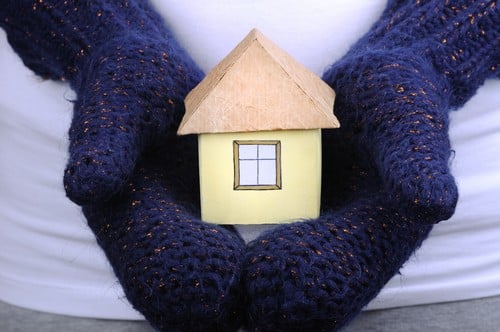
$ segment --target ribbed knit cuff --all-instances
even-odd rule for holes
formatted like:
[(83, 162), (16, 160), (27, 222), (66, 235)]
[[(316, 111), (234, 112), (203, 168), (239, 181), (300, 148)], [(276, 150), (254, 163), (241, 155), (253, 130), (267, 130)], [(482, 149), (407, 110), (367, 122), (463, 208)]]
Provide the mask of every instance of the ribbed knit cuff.
[(391, 0), (381, 18), (362, 39), (357, 42), (346, 56), (347, 58), (369, 51), (387, 52), (391, 50), (422, 58), (434, 65), (436, 73), (448, 81), (451, 87), (450, 106), (458, 107), (464, 104), (487, 78), (498, 76), (500, 72), (500, 11), (495, 0), (463, 1), (416, 1), (412, 0), (396, 1)]
[(168, 36), (168, 31), (162, 26), (161, 19), (145, 2), (140, 4), (133, 0), (127, 1), (111, 1), (97, 0), (89, 1), (60, 1), (54, 0), (36, 1), (22, 0), (18, 1), (11, 0), (0, 8), (0, 26), (7, 31), (9, 41), (28, 67), (43, 77), (54, 79), (65, 79), (71, 82), (80, 75), (81, 67), (85, 61), (92, 57), (111, 40), (131, 36), (158, 36), (166, 41), (174, 39)]

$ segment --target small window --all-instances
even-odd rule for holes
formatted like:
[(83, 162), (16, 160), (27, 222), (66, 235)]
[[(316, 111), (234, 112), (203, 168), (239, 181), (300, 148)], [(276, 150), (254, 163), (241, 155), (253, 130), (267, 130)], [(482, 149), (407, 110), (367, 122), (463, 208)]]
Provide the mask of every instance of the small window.
[(234, 190), (266, 190), (281, 189), (281, 146), (280, 141), (233, 141), (234, 161)]

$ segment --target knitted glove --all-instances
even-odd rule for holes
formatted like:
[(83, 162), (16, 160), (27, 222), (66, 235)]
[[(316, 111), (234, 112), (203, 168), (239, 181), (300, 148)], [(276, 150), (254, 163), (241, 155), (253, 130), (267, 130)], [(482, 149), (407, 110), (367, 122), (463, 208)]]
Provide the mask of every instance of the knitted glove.
[(161, 142), (175, 133), (174, 129), (183, 114), (182, 99), (204, 76), (163, 25), (158, 15), (148, 8), (146, 1), (135, 0), (131, 1), (12, 1), (2, 4), (0, 24), (7, 32), (9, 42), (22, 58), (26, 66), (45, 78), (68, 81), (78, 96), (75, 102), (73, 123), (70, 132), (70, 158), (65, 175), (65, 186), (70, 198), (80, 204), (100, 201), (108, 198), (119, 191), (130, 176), (142, 151), (155, 142)]
[(204, 76), (174, 39), (147, 3), (139, 0), (105, 1), (10, 0), (0, 6), (0, 26), (6, 30), (10, 42), (27, 66), (43, 77), (68, 81), (77, 94), (70, 134), (70, 156), (65, 174), (65, 186), (69, 197), (83, 207), (88, 223), (106, 254), (130, 302), (160, 331), (218, 331), (235, 330), (242, 316), (239, 283), (244, 244), (240, 237), (224, 228), (201, 223), (196, 210), (187, 202), (197, 202), (197, 158), (194, 138), (176, 138), (176, 130), (184, 111), (182, 102), (186, 94)]
[(486, 78), (498, 76), (500, 15), (495, 1), (424, 1), (400, 0), (390, 1), (381, 18), (361, 40), (338, 62), (325, 73), (324, 78), (337, 91), (336, 114), (342, 124), (341, 128), (324, 134), (323, 211), (319, 219), (284, 225), (250, 243), (245, 261), (243, 281), (248, 300), (247, 327), (251, 331), (335, 331), (348, 322), (377, 294), (427, 236), (433, 224), (452, 215), (457, 199), (457, 189), (448, 167), (451, 150), (447, 134), (449, 110), (460, 106), (471, 97)]
[(130, 181), (122, 192), (106, 202), (84, 206), (83, 210), (89, 223), (123, 287), (127, 297), (137, 310), (143, 313), (150, 323), (160, 331), (234, 331), (241, 325), (244, 307), (243, 294), (240, 284), (241, 266), (244, 254), (244, 242), (233, 232), (222, 227), (200, 222), (198, 207), (193, 207), (193, 202), (199, 202), (197, 171), (197, 153), (195, 136), (188, 139), (180, 138), (168, 144), (147, 152), (143, 155)]

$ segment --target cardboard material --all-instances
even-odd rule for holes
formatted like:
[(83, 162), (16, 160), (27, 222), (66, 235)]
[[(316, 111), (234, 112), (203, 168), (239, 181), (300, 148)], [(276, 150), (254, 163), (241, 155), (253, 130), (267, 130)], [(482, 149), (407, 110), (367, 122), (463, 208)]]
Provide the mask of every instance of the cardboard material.
[(186, 112), (177, 134), (238, 132), (301, 129), (336, 128), (340, 125), (333, 113), (334, 92), (328, 85), (264, 36), (264, 35), (254, 28), (241, 43), (210, 72), (201, 83), (190, 92), (185, 100)]
[[(200, 157), (200, 182), (201, 212), (202, 220), (213, 223), (222, 224), (261, 224), (288, 223), (303, 219), (315, 218), (319, 217), (321, 190), (321, 130), (317, 129), (301, 130), (268, 131), (247, 133), (202, 134), (198, 137)], [(277, 140), (281, 142), (281, 150), (282, 185), (280, 189), (272, 190), (263, 189), (249, 190), (240, 190), (234, 189), (233, 142), (236, 140)]]
[(241, 43), (210, 72), (203, 81), (189, 93), (185, 100), (186, 112), (177, 134), (198, 134), (201, 206), (202, 221), (223, 224), (259, 224), (289, 222), (318, 217), (320, 209), (321, 179), (321, 128), (336, 128), (340, 125), (333, 113), (335, 93), (327, 84), (254, 29), (246, 37)]

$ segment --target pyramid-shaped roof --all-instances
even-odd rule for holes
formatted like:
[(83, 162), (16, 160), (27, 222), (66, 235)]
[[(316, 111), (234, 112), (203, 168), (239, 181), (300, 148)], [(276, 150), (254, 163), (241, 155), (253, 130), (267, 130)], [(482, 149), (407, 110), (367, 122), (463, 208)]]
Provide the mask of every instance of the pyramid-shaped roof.
[(177, 134), (239, 132), (300, 129), (339, 128), (339, 122), (333, 113), (334, 91), (322, 80), (265, 37), (262, 33), (254, 28), (200, 83), (188, 95), (185, 101), (186, 111)]

